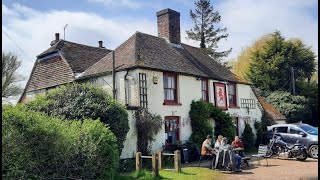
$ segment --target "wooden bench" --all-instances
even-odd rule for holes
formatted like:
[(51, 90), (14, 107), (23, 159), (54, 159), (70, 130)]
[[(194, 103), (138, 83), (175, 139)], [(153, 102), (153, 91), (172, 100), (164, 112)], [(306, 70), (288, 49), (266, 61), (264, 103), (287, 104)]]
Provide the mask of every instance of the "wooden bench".
[(268, 165), (267, 157), (268, 158), (266, 155), (268, 151), (268, 147), (264, 145), (259, 145), (258, 154), (254, 155), (252, 155), (252, 157), (256, 157), (258, 161), (259, 166), (260, 164), (260, 160), (261, 158), (265, 158), (267, 163), (267, 167)]

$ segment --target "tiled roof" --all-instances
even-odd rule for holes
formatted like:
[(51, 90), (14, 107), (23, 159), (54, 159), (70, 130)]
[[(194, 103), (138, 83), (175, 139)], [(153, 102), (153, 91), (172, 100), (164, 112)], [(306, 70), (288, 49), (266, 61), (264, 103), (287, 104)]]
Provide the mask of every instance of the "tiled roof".
[(58, 42), (42, 53), (36, 57), (40, 58), (58, 51), (60, 52), (69, 64), (71, 68), (74, 73), (79, 73), (83, 72), (89, 67), (95, 63), (112, 51), (104, 48), (94, 47), (86, 45), (71, 42), (63, 40), (59, 40)]
[(71, 82), (74, 80), (73, 72), (68, 64), (65, 60), (63, 60), (59, 54), (58, 54), (53, 57), (47, 59), (39, 60), (35, 63), (33, 71), (27, 84), (26, 89), (27, 92), (41, 89)]
[(277, 121), (278, 120), (286, 120), (286, 117), (281, 113), (271, 104), (266, 101), (264, 97), (261, 96), (257, 89), (256, 89), (252, 87), (252, 89), (258, 100), (263, 108), (266, 112), (267, 113), (273, 118), (273, 120)]
[[(217, 80), (237, 82), (242, 83), (247, 83), (242, 81), (241, 81), (231, 72), (226, 68), (218, 63), (207, 55), (203, 54), (199, 48), (192, 47), (184, 44), (180, 45), (175, 45), (168, 43), (165, 39), (161, 38), (138, 32), (137, 32), (117, 48), (115, 50), (115, 66), (117, 67), (122, 66), (118, 70), (137, 67), (153, 69), (163, 71), (168, 71), (204, 77), (209, 77)], [(80, 78), (86, 78), (103, 74), (112, 71), (112, 53), (109, 53), (108, 55), (87, 69)]]
[(58, 85), (67, 83), (75, 80), (76, 73), (82, 73), (89, 67), (95, 63), (108, 54), (110, 50), (103, 48), (89, 46), (71, 42), (63, 40), (59, 40), (59, 41), (36, 57), (38, 58), (34, 65), (33, 69), (26, 86), (25, 91), (27, 92), (46, 88)]

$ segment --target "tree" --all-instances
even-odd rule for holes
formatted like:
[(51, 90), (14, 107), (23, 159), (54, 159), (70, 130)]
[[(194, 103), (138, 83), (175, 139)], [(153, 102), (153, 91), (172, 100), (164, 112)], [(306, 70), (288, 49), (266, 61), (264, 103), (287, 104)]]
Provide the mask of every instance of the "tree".
[(294, 96), (289, 93), (290, 92), (281, 91), (277, 91), (272, 93), (266, 98), (266, 101), (270, 103), (276, 107), (282, 114), (284, 114), (287, 119), (288, 124), (289, 123), (295, 123), (301, 121), (305, 119), (311, 119), (310, 115), (311, 116), (310, 110), (307, 105), (309, 103), (307, 99), (303, 96)]
[(24, 79), (21, 75), (17, 74), (17, 70), (21, 65), (21, 61), (18, 60), (17, 56), (11, 53), (2, 52), (2, 98), (7, 98), (18, 95), (22, 92), (22, 88), (16, 83), (21, 81)]
[(136, 120), (137, 136), (138, 142), (137, 140), (138, 151), (142, 153), (143, 154), (150, 154), (150, 145), (153, 140), (154, 140), (154, 136), (158, 134), (160, 131), (162, 127), (162, 119), (160, 115), (156, 115), (152, 114), (147, 110), (137, 110), (134, 115)]
[(221, 17), (218, 11), (214, 12), (209, 0), (199, 0), (194, 3), (196, 7), (194, 11), (190, 10), (190, 16), (194, 23), (194, 28), (186, 32), (188, 36), (188, 38), (196, 41), (200, 41), (200, 47), (206, 53), (212, 57), (219, 60), (222, 57), (226, 57), (230, 53), (232, 49), (226, 50), (227, 51), (217, 52), (216, 50), (218, 47), (218, 42), (222, 39), (227, 39), (228, 34), (224, 34), (218, 35), (221, 33), (225, 33), (227, 29), (225, 28), (218, 28), (214, 26), (221, 21)]
[(251, 57), (254, 52), (264, 47), (271, 38), (272, 37), (271, 34), (266, 34), (259, 38), (251, 45), (243, 49), (242, 50), (235, 60), (233, 61), (232, 66), (233, 64), (232, 72), (237, 75), (237, 76), (243, 80), (248, 81), (250, 82), (250, 78), (247, 75), (248, 70), (249, 72), (251, 61), (252, 63), (252, 59)]
[(82, 120), (88, 118), (94, 119), (94, 120), (98, 119), (102, 122), (108, 125), (117, 138), (117, 141), (120, 153), (129, 130), (129, 125), (128, 114), (123, 106), (118, 103), (111, 98), (111, 96), (100, 87), (94, 85), (88, 84), (79, 84), (76, 83), (65, 86), (59, 88), (50, 90), (50, 91), (43, 95), (37, 96), (36, 99), (27, 103), (26, 106), (31, 109), (37, 111), (44, 112), (51, 116), (61, 116), (66, 119), (71, 120)]
[(245, 123), (245, 126), (244, 131), (242, 135), (244, 140), (244, 144), (245, 148), (249, 148), (253, 147), (254, 143), (254, 135), (252, 131), (252, 127), (249, 125), (251, 124)]
[(247, 75), (252, 83), (256, 85), (259, 88), (264, 91), (272, 91), (281, 90), (290, 91), (291, 73), (292, 66), (294, 69), (295, 81), (303, 81), (307, 79), (311, 79), (312, 75), (315, 70), (315, 53), (300, 40), (296, 39), (285, 40), (285, 38), (281, 36), (281, 32), (277, 31), (272, 33), (270, 39), (268, 39), (265, 45), (251, 53), (251, 62), (248, 74)]

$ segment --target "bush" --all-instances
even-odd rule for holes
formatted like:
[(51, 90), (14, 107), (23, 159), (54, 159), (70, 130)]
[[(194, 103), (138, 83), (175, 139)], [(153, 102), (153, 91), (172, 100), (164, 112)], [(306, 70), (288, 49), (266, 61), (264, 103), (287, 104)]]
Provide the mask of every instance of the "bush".
[(303, 120), (304, 119), (309, 119), (311, 118), (311, 114), (309, 108), (307, 107), (308, 101), (304, 96), (294, 96), (289, 93), (290, 92), (280, 91), (278, 91), (271, 93), (265, 100), (275, 106), (278, 110), (286, 116), (288, 124), (289, 123), (295, 123)]
[(15, 107), (7, 106), (2, 109), (2, 132), (3, 136), (2, 141), (2, 177), (5, 179), (112, 179), (116, 172), (118, 166), (119, 156), (117, 149), (116, 139), (113, 133), (101, 122), (88, 119), (81, 121), (65, 121), (58, 118), (50, 117), (43, 113), (34, 112), (22, 107), (20, 104)]
[(192, 133), (191, 138), (193, 142), (197, 147), (201, 147), (202, 143), (206, 137), (208, 135), (212, 135), (213, 133), (213, 127), (209, 124), (208, 119), (210, 118), (211, 110), (210, 104), (203, 101), (192, 101), (191, 106), (191, 108), (189, 112), (189, 116), (191, 120)]
[(222, 136), (227, 138), (228, 142), (228, 144), (231, 144), (235, 136), (235, 128), (232, 117), (229, 114), (218, 108), (213, 106), (211, 103), (211, 116), (215, 121), (215, 129), (214, 133), (217, 138), (218, 135), (222, 135)]
[(263, 131), (262, 128), (261, 123), (257, 121), (255, 121), (254, 126), (257, 132), (256, 131), (256, 136), (255, 147), (257, 147), (261, 144), (262, 144)]
[(191, 105), (191, 109), (189, 113), (191, 120), (192, 131), (191, 140), (199, 147), (201, 147), (202, 143), (206, 137), (208, 135), (213, 134), (213, 129), (212, 125), (209, 124), (208, 120), (209, 118), (213, 118), (215, 122), (215, 127), (214, 134), (216, 138), (219, 134), (225, 137), (230, 141), (230, 140), (234, 139), (235, 133), (233, 121), (231, 116), (227, 113), (218, 108), (213, 106), (212, 104), (204, 102), (205, 101), (192, 101)]
[(47, 93), (43, 95), (37, 96), (36, 99), (26, 104), (27, 107), (33, 110), (44, 112), (51, 116), (61, 116), (64, 118), (71, 120), (75, 119), (78, 120), (82, 120), (88, 118), (96, 120), (96, 119), (100, 119), (100, 121), (108, 125), (117, 138), (117, 141), (120, 154), (127, 134), (129, 130), (128, 115), (124, 107), (119, 104), (115, 101), (100, 87), (89, 84), (78, 84), (74, 83), (74, 84), (63, 86), (59, 88), (51, 90)]
[(135, 115), (137, 132), (137, 137), (138, 141), (137, 145), (138, 147), (138, 151), (142, 153), (143, 155), (148, 154), (150, 154), (150, 143), (154, 140), (154, 136), (161, 130), (162, 124), (162, 119), (160, 115), (155, 115), (150, 113), (148, 110), (144, 109), (145, 110), (137, 110), (134, 115)]
[(245, 126), (244, 131), (242, 135), (244, 140), (244, 145), (246, 149), (249, 149), (253, 147), (254, 143), (254, 135), (252, 131), (252, 129), (250, 125), (251, 124), (246, 123)]

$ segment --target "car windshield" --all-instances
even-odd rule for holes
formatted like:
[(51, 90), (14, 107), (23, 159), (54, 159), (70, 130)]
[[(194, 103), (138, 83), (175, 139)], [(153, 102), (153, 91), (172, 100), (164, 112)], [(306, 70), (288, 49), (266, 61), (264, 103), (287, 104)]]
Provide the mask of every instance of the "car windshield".
[(308, 133), (312, 135), (318, 135), (318, 129), (312, 126), (305, 124), (301, 125), (299, 127)]

